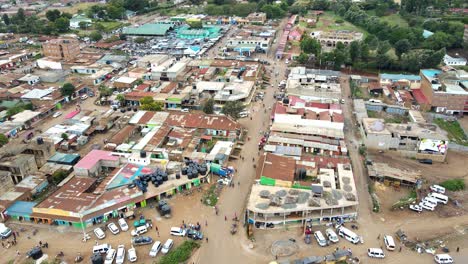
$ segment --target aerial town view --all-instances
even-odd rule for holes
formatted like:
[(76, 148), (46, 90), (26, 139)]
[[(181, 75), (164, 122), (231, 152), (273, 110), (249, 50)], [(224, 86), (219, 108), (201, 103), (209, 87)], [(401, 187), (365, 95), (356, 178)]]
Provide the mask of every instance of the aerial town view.
[(116, 263), (181, 264), (374, 264), (468, 263), (468, 2), (464, 0), (56, 0), (0, 0), (0, 238), (0, 264)]

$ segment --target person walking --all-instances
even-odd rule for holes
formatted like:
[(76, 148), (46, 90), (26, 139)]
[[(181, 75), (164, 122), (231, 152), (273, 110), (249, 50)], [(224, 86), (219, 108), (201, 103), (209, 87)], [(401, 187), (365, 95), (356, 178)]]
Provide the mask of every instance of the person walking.
[(208, 244), (208, 237), (206, 237), (206, 241)]
[(205, 226), (208, 226), (207, 220), (205, 220)]
[(225, 221), (227, 221), (227, 216), (225, 214)]
[(456, 249), (457, 254), (459, 252), (460, 248), (458, 246)]
[(4, 242), (2, 240), (2, 247), (5, 248)]

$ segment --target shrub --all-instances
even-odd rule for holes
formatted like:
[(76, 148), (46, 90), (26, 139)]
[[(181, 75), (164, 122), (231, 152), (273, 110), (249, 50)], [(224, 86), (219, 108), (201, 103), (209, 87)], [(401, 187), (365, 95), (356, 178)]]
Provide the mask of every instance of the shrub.
[(340, 24), (344, 23), (344, 20), (342, 19), (338, 19), (334, 21), (336, 22), (334, 23)]
[(441, 183), (440, 185), (450, 191), (460, 191), (465, 189), (465, 186), (464, 179), (450, 179), (452, 180), (447, 180)]
[(188, 241), (184, 241), (181, 245), (170, 252), (167, 255), (163, 256), (159, 262), (159, 264), (165, 264), (184, 263), (191, 255), (193, 250), (199, 247), (200, 246), (197, 242), (190, 240)]

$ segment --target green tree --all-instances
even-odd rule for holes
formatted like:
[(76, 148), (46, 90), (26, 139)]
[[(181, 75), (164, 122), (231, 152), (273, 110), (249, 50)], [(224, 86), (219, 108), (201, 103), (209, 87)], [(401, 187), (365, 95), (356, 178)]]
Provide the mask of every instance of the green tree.
[(116, 100), (119, 101), (122, 106), (125, 100), (125, 96), (123, 94), (119, 94), (116, 96)]
[(136, 38), (135, 38), (134, 42), (140, 44), (145, 42), (148, 40), (144, 37), (138, 37)]
[(106, 97), (111, 95), (112, 94), (112, 90), (107, 87), (103, 85), (102, 85), (98, 88), (100, 95), (100, 97)]
[(69, 175), (68, 174), (65, 170), (56, 170), (52, 175), (52, 182), (57, 185), (58, 184)]
[(351, 61), (354, 62), (361, 58), (361, 51), (360, 42), (356, 41), (354, 41), (350, 43), (349, 49), (349, 53)]
[(8, 15), (7, 14), (3, 14), (2, 19), (5, 24), (5, 25), (9, 25), (10, 23), (10, 19)]
[(309, 59), (309, 55), (307, 55), (307, 54), (303, 52), (297, 57), (297, 61), (301, 64), (305, 64), (307, 63)]
[(94, 29), (99, 32), (103, 32), (105, 31), (105, 27), (100, 23), (96, 23), (94, 26)]
[(149, 4), (148, 0), (123, 0), (123, 7), (126, 9), (134, 11), (143, 11)]
[(82, 21), (78, 23), (80, 24), (79, 25), (80, 29), (85, 30), (88, 28), (89, 24), (88, 22)]
[(90, 33), (89, 38), (92, 40), (90, 41), (94, 41), (96, 42), (102, 39), (102, 35), (97, 31), (94, 31)]
[(69, 31), (69, 24), (70, 22), (68, 18), (64, 17), (59, 17), (61, 18), (56, 19), (55, 24), (56, 27), (58, 32), (60, 33), (64, 33)]
[(227, 101), (222, 109), (222, 113), (231, 117), (236, 120), (239, 118), (239, 114), (245, 109), (245, 106), (239, 101)]
[(443, 32), (440, 31), (435, 33), (427, 39), (424, 45), (426, 48), (434, 50), (438, 50), (445, 47), (449, 47), (452, 43), (451, 36)]
[(17, 25), (18, 24), (24, 22), (26, 17), (25, 14), (24, 10), (23, 8), (19, 8), (16, 14), (15, 13), (14, 19)]
[(9, 140), (7, 136), (6, 136), (2, 133), (0, 133), (0, 147), (1, 147), (7, 144)]
[(161, 111), (163, 108), (163, 103), (154, 101), (154, 99), (150, 96), (144, 96), (140, 101), (140, 108), (141, 110), (150, 111)]
[(411, 48), (411, 43), (406, 39), (402, 39), (398, 41), (394, 44), (396, 54), (401, 60), (401, 55), (404, 53), (408, 52)]
[(304, 36), (300, 43), (301, 50), (305, 53), (312, 54), (313, 54), (317, 56), (320, 54), (321, 48), (319, 41), (308, 36)]
[(124, 17), (125, 10), (122, 6), (108, 5), (107, 10), (107, 15), (112, 19), (122, 19), (123, 15)]
[(55, 9), (51, 10), (48, 10), (46, 13), (46, 17), (49, 21), (54, 22), (59, 18), (61, 17), (61, 12), (59, 10)]
[(203, 106), (203, 109), (202, 109), (204, 113), (209, 114), (213, 114), (214, 112), (214, 103), (215, 103), (213, 99), (211, 98), (207, 100)]
[(73, 84), (69, 83), (66, 83), (62, 86), (61, 91), (62, 96), (67, 97), (71, 96), (75, 91), (75, 86)]
[(69, 137), (67, 133), (62, 133), (61, 136), (62, 139), (67, 140), (69, 139)]
[(392, 47), (390, 43), (388, 42), (390, 41), (381, 41), (378, 46), (377, 53), (379, 54), (383, 54), (388, 52)]
[(361, 57), (362, 60), (367, 61), (369, 59), (370, 53), (368, 44), (364, 43), (361, 43), (361, 49), (360, 53)]

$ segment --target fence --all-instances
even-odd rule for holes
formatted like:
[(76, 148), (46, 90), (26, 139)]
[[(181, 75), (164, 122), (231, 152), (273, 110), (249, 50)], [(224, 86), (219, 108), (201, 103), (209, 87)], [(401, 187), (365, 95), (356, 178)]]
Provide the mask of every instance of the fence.
[(453, 143), (450, 142), (448, 146), (449, 146), (449, 150), (451, 150), (460, 152), (464, 152), (468, 153), (468, 146), (465, 146)]

